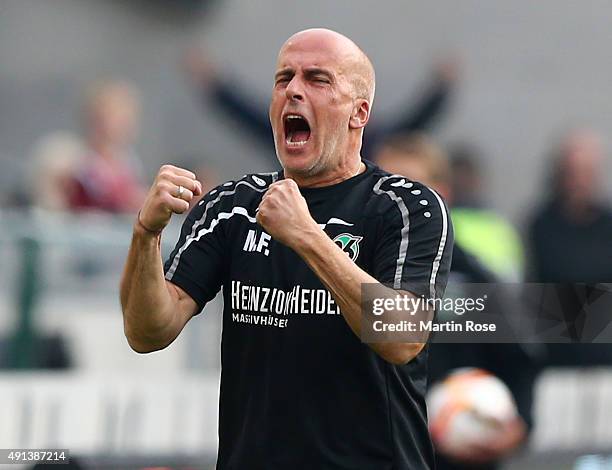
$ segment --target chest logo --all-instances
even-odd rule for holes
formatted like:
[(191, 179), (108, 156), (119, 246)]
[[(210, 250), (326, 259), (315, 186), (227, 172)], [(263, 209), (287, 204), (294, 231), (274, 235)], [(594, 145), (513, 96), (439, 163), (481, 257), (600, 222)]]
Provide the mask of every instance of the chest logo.
[(350, 234), (346, 233), (342, 233), (334, 238), (333, 241), (354, 261), (358, 258), (359, 254), (359, 245), (363, 237)]

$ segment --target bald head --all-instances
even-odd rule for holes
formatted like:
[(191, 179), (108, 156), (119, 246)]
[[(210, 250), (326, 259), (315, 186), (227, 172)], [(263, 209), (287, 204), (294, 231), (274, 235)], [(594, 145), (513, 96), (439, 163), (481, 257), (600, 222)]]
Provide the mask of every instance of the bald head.
[(339, 181), (355, 173), (361, 163), (360, 153), (364, 129), (369, 120), (374, 91), (374, 73), (372, 65), (368, 58), (354, 42), (342, 35), (326, 29), (310, 29), (294, 34), (284, 43), (278, 55), (269, 112), (278, 157), (288, 174), (302, 179), (302, 184), (329, 184), (331, 180)]
[(282, 46), (279, 53), (279, 59), (284, 50), (293, 47), (300, 47), (314, 50), (323, 49), (331, 50), (337, 58), (339, 64), (353, 85), (356, 98), (367, 99), (371, 105), (373, 101), (375, 92), (375, 73), (372, 63), (365, 53), (349, 38), (337, 32), (322, 28), (314, 28), (298, 32), (291, 36)]

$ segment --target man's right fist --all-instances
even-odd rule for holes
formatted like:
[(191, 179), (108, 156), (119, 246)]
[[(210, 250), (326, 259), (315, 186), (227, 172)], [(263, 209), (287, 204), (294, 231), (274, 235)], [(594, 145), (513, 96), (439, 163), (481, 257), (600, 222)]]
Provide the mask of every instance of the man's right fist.
[(170, 165), (162, 165), (139, 213), (139, 222), (148, 232), (159, 232), (164, 229), (169, 222), (173, 213), (182, 213), (188, 210), (192, 199), (202, 194), (202, 184), (196, 180), (196, 175), (190, 171)]

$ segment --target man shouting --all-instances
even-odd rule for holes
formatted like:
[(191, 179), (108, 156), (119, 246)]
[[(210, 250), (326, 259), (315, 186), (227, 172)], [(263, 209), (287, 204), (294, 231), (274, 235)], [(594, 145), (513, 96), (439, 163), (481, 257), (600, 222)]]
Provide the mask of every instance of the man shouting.
[(174, 251), (163, 266), (158, 241), (172, 214), (188, 211), (189, 201), (202, 190), (193, 173), (169, 165), (162, 167), (139, 214), (121, 285), (125, 332), (132, 349), (144, 353), (168, 347), (191, 318), (223, 288), (224, 299), (218, 469), (305, 469), (421, 470), (433, 468), (433, 451), (428, 434), (425, 401), (427, 346), (422, 342), (362, 342), (362, 285), (385, 285), (388, 291), (429, 298), (440, 296), (445, 288), (452, 250), (452, 229), (446, 207), (439, 196), (425, 186), (385, 172), (360, 157), (363, 130), (369, 120), (375, 87), (374, 72), (370, 59), (349, 39), (330, 30), (312, 29), (295, 34), (280, 48), (269, 113), (282, 170), (271, 174), (252, 174), (212, 189), (189, 213)]

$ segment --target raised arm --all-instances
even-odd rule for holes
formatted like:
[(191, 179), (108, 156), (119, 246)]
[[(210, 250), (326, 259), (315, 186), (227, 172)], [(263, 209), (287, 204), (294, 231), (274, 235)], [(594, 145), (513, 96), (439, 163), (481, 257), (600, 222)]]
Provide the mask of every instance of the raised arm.
[(457, 60), (451, 58), (436, 65), (426, 85), (419, 96), (415, 104), (408, 106), (392, 119), (377, 120), (369, 125), (365, 131), (362, 154), (368, 158), (372, 158), (379, 144), (392, 135), (420, 131), (428, 131), (435, 125), (437, 120), (447, 111), (454, 91), (455, 91), (458, 74)]
[(223, 111), (226, 115), (239, 124), (259, 140), (264, 145), (270, 147), (271, 155), (274, 156), (274, 143), (272, 131), (266, 107), (252, 99), (248, 92), (244, 91), (236, 82), (231, 80), (226, 77), (215, 77), (209, 84), (208, 94), (217, 108)]
[(120, 286), (120, 296), (123, 313), (125, 335), (132, 349), (140, 353), (146, 353), (165, 348), (175, 339), (188, 321), (197, 310), (197, 303), (179, 287), (165, 280), (160, 248), (161, 233), (168, 224), (173, 213), (183, 213), (189, 209), (189, 202), (195, 195), (201, 195), (201, 186), (192, 172), (169, 165), (164, 165), (160, 170), (149, 192), (135, 224), (132, 238)]
[(241, 83), (224, 73), (220, 72), (213, 61), (209, 58), (207, 54), (199, 50), (191, 50), (186, 58), (185, 67), (191, 80), (203, 97), (207, 99), (221, 112), (253, 137), (260, 141), (263, 146), (267, 146), (269, 150), (266, 154), (275, 169), (278, 165), (274, 145), (273, 135), (268, 115), (267, 106), (260, 102), (250, 89), (246, 89)]

